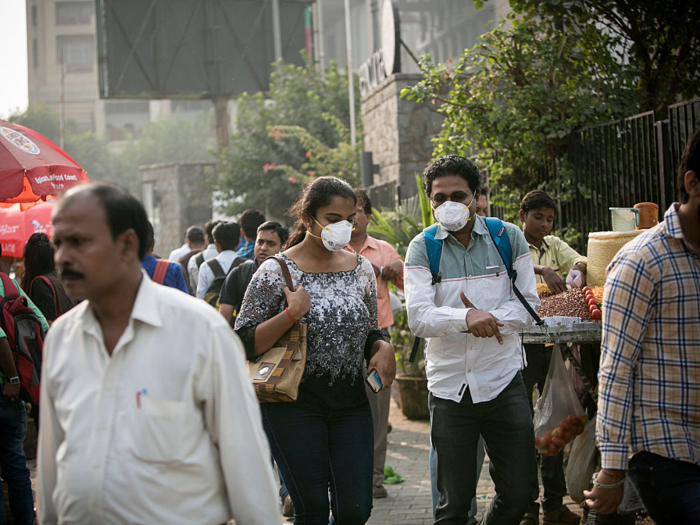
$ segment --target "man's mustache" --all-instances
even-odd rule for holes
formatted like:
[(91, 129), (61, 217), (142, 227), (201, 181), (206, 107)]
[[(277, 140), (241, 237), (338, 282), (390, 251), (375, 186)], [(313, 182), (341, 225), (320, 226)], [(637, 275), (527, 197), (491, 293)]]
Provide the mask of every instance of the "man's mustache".
[(61, 270), (60, 270), (59, 274), (61, 279), (69, 278), (82, 279), (84, 278), (84, 274), (80, 272), (73, 270), (69, 268), (65, 268)]

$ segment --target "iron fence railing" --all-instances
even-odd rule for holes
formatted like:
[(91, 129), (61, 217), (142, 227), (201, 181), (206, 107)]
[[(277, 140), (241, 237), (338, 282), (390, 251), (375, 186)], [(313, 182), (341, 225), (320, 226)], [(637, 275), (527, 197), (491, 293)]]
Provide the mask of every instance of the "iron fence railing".
[[(588, 234), (594, 231), (607, 231), (611, 229), (610, 207), (630, 207), (639, 202), (653, 202), (659, 205), (660, 220), (667, 208), (678, 199), (677, 171), (686, 142), (700, 124), (700, 98), (670, 106), (668, 120), (656, 121), (654, 112), (647, 112), (621, 120), (587, 128), (572, 135), (568, 158), (572, 167), (571, 188), (565, 188), (569, 198), (560, 199), (557, 222), (560, 236), (564, 227), (573, 228), (579, 235), (570, 239), (577, 250), (586, 254)], [(548, 160), (544, 165), (531, 171), (533, 186), (554, 187), (551, 183), (557, 178), (557, 163)], [(507, 202), (506, 207), (491, 206), (493, 215), (504, 218), (516, 203)], [(491, 196), (498, 195), (498, 187), (491, 186)]]

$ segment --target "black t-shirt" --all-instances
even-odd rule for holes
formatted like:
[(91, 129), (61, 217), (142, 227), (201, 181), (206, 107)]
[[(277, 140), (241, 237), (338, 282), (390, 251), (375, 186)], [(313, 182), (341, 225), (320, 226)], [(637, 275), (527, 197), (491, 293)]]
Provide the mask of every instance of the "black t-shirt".
[[(47, 321), (53, 321), (58, 317), (73, 307), (76, 303), (69, 298), (59, 278), (55, 273), (52, 273), (34, 278), (29, 287), (27, 293), (30, 298), (43, 314)], [(51, 284), (47, 283), (47, 278)]]
[(257, 263), (253, 260), (249, 260), (237, 266), (231, 270), (225, 280), (220, 292), (219, 303), (234, 306), (234, 320), (240, 310), (244, 295), (250, 281), (257, 268)]

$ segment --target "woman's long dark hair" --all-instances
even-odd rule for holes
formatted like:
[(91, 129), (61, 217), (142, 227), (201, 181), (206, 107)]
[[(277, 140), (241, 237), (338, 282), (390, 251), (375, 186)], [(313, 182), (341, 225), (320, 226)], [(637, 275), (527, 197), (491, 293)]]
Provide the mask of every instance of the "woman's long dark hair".
[(29, 287), (34, 278), (38, 276), (47, 274), (55, 271), (54, 252), (54, 247), (45, 233), (34, 233), (30, 237), (25, 246), (24, 255), (24, 271), (21, 286), (28, 295), (30, 293)]
[(320, 177), (307, 184), (296, 203), (289, 210), (288, 215), (296, 219), (295, 230), (283, 247), (283, 249), (288, 249), (300, 243), (305, 237), (307, 231), (301, 216), (304, 214), (315, 218), (318, 209), (329, 204), (334, 196), (338, 196), (350, 199), (356, 204), (357, 200), (354, 190), (348, 183), (332, 176)]

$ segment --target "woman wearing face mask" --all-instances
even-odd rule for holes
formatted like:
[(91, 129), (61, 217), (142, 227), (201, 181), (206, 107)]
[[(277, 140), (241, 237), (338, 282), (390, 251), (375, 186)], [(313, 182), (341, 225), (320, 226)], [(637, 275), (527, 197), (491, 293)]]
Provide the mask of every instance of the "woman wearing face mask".
[(383, 339), (377, 324), (376, 279), (371, 264), (362, 256), (342, 250), (350, 240), (356, 205), (355, 193), (350, 185), (334, 177), (321, 177), (308, 184), (290, 213), (297, 219), (296, 230), (278, 256), (289, 268), (296, 290), (292, 292), (285, 286), (279, 263), (269, 259), (260, 266), (247, 290), (235, 328), (251, 357), (265, 353), (296, 321), (307, 324), (307, 361), (297, 402), (261, 404), (263, 420), (273, 454), (294, 504), (296, 524), (329, 525), (329, 491), (332, 524), (362, 525), (369, 519), (372, 503), (373, 442), (372, 417), (365, 391), (365, 359), (379, 374), (384, 388), (389, 388), (396, 372), (393, 347)]

